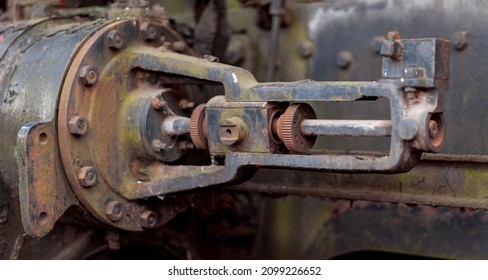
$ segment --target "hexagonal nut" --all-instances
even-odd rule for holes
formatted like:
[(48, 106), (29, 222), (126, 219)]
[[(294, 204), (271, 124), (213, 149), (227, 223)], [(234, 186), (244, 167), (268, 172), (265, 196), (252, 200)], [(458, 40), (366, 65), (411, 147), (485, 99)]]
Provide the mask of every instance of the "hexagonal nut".
[(69, 121), (69, 130), (71, 134), (76, 135), (82, 136), (83, 135), (88, 131), (88, 120), (85, 118), (81, 116), (74, 116), (76, 117), (72, 117)]
[(148, 25), (146, 29), (142, 32), (144, 32), (144, 40), (148, 41), (153, 40), (157, 37), (157, 31), (155, 27), (151, 25)]
[(97, 183), (98, 179), (98, 175), (96, 170), (94, 167), (89, 166), (81, 168), (79, 175), (78, 173), (78, 178), (83, 187), (89, 187), (93, 186)]
[(98, 73), (97, 68), (91, 65), (87, 65), (80, 68), (79, 75), (80, 80), (83, 84), (87, 86), (92, 85), (96, 83), (98, 79)]
[(106, 37), (107, 39), (107, 46), (112, 49), (121, 49), (124, 45), (124, 40), (122, 36), (119, 31), (113, 30), (109, 32)]
[(388, 57), (394, 59), (399, 59), (403, 54), (403, 44), (399, 41), (391, 41), (385, 40), (387, 41), (383, 41), (383, 42), (380, 49), (380, 55), (386, 57)]
[(108, 203), (106, 207), (106, 214), (109, 218), (111, 221), (116, 222), (120, 220), (124, 217), (125, 213), (125, 212), (123, 204), (117, 201), (112, 201)]
[(139, 220), (139, 224), (144, 228), (153, 228), (156, 226), (158, 219), (158, 217), (156, 213), (152, 211), (148, 210), (146, 210), (140, 215)]

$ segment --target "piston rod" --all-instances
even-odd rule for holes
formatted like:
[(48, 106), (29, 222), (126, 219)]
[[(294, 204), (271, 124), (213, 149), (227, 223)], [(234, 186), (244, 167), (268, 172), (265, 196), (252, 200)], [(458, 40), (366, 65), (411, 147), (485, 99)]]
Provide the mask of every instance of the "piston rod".
[(301, 122), (301, 133), (308, 136), (341, 136), (364, 137), (382, 137), (391, 136), (392, 132), (392, 122), (389, 120), (326, 120), (306, 119)]

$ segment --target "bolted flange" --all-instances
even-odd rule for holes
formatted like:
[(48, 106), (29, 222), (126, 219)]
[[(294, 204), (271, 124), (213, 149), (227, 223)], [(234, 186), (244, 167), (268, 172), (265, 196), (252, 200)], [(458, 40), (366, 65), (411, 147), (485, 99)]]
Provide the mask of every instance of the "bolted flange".
[(124, 40), (122, 36), (119, 31), (113, 30), (109, 32), (106, 37), (107, 41), (107, 46), (112, 49), (121, 49), (124, 45)]
[(122, 219), (125, 213), (123, 204), (117, 201), (112, 201), (108, 203), (106, 207), (106, 214), (109, 218), (111, 221), (116, 222)]
[(76, 135), (82, 136), (83, 135), (88, 131), (88, 121), (86, 118), (79, 116), (74, 116), (76, 117), (72, 117), (69, 122), (69, 130), (71, 134)]
[(78, 178), (81, 184), (85, 187), (89, 187), (93, 186), (97, 183), (98, 179), (98, 175), (96, 170), (94, 167), (89, 166), (81, 168)]
[(146, 210), (140, 215), (139, 220), (141, 227), (146, 228), (153, 228), (156, 226), (158, 218), (157, 214), (155, 212), (148, 210)]
[(92, 85), (96, 83), (98, 79), (98, 73), (96, 67), (95, 67), (91, 65), (86, 65), (81, 68), (79, 73), (79, 77), (82, 83), (86, 86)]

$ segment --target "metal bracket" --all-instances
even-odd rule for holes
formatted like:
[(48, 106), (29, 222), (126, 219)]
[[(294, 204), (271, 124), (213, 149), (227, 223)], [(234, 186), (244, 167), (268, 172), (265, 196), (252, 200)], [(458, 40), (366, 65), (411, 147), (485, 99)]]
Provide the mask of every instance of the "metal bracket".
[(65, 176), (58, 148), (57, 137), (53, 132), (55, 125), (50, 122), (48, 123), (32, 123), (24, 125), (18, 133), (16, 152), (18, 156), (17, 164), (19, 169), (19, 194), (21, 209), (22, 224), (26, 233), (32, 236), (41, 237), (45, 236), (53, 228), (55, 223), (68, 208), (79, 203), (70, 186)]

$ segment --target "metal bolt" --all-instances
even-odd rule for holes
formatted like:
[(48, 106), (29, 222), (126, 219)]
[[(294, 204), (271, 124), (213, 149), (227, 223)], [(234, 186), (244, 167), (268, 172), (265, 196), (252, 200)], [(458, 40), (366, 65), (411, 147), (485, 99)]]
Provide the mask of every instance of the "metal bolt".
[(436, 138), (438, 136), (439, 130), (437, 122), (434, 120), (430, 120), (428, 124), (429, 133), (429, 137), (432, 138)]
[(79, 77), (83, 84), (86, 86), (92, 85), (96, 82), (98, 78), (98, 74), (97, 70), (94, 66), (90, 65), (86, 65), (81, 68), (79, 72)]
[(88, 121), (86, 118), (79, 116), (74, 116), (76, 117), (72, 117), (69, 121), (69, 130), (71, 134), (76, 135), (82, 136), (83, 135), (87, 132), (88, 128)]
[(159, 110), (161, 109), (167, 105), (166, 101), (163, 100), (159, 97), (154, 97), (151, 102), (151, 105), (154, 110)]
[(383, 41), (381, 45), (380, 51), (380, 55), (386, 57), (388, 57), (394, 59), (400, 59), (403, 54), (403, 44), (398, 40), (400, 40), (400, 36), (399, 32), (393, 31), (389, 31), (386, 37), (387, 40)]
[(226, 145), (232, 145), (236, 144), (242, 140), (246, 135), (245, 123), (239, 117), (234, 117), (229, 119), (225, 120), (220, 123), (220, 132), (219, 134), (220, 138), (220, 142)]
[(149, 25), (144, 31), (144, 40), (150, 41), (148, 40), (153, 40), (155, 39), (157, 35), (157, 31), (155, 27), (151, 25)]
[(114, 30), (111, 30), (107, 35), (107, 44), (109, 48), (116, 49), (121, 49), (124, 45), (124, 40), (122, 36), (118, 31)]
[(419, 126), (418, 126), (417, 122), (411, 119), (403, 119), (398, 125), (397, 132), (401, 139), (408, 141), (408, 140), (412, 140), (417, 134), (419, 130)]
[(186, 99), (182, 99), (179, 103), (179, 108), (183, 110), (189, 110), (194, 108), (195, 106), (195, 102), (192, 102)]
[(336, 66), (342, 69), (346, 69), (352, 64), (353, 60), (354, 60), (353, 55), (350, 51), (341, 51), (337, 54), (336, 59)]
[(185, 141), (181, 141), (178, 146), (179, 149), (182, 150), (187, 150), (194, 149), (195, 147), (195, 145), (191, 142)]
[(152, 211), (148, 210), (146, 210), (140, 215), (139, 220), (139, 225), (140, 223), (141, 227), (148, 228), (153, 228), (156, 226), (158, 218), (156, 213)]
[(181, 53), (185, 51), (186, 47), (186, 46), (185, 42), (181, 41), (176, 41), (172, 43), (172, 49), (177, 52)]
[(155, 139), (157, 140), (153, 140), (151, 144), (154, 151), (156, 152), (160, 152), (162, 150), (167, 148), (167, 144), (163, 143), (161, 140)]
[(370, 50), (377, 54), (380, 54), (381, 48), (381, 44), (382, 46), (383, 41), (385, 41), (385, 37), (383, 36), (375, 36), (372, 41), (370, 45)]
[(454, 33), (451, 39), (452, 44), (454, 49), (458, 50), (458, 51), (462, 50), (467, 46), (468, 42), (468, 32), (466, 31), (459, 31)]
[(400, 33), (397, 31), (389, 31), (387, 34), (386, 38), (391, 41), (395, 40), (399, 40), (400, 38)]
[(111, 221), (116, 222), (122, 219), (125, 213), (123, 204), (117, 201), (112, 201), (108, 203), (106, 207), (106, 214), (109, 218)]
[(305, 42), (301, 42), (298, 47), (298, 53), (300, 56), (301, 57), (305, 59), (310, 57), (314, 54), (315, 48), (313, 44), (309, 41), (303, 41)]
[(83, 187), (89, 187), (93, 186), (97, 183), (98, 179), (98, 177), (97, 172), (95, 168), (90, 166), (85, 167), (81, 168), (79, 175), (78, 173), (78, 178)]

